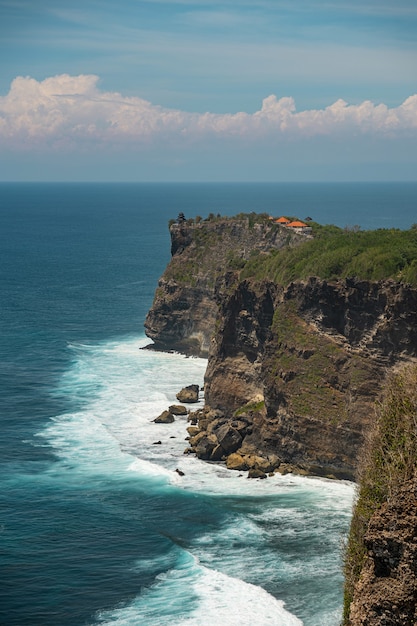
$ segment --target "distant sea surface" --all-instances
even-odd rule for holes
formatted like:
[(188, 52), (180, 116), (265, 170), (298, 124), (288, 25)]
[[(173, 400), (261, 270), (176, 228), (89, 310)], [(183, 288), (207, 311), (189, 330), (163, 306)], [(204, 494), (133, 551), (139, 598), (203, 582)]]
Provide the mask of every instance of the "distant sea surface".
[(151, 421), (174, 400), (176, 392), (185, 384), (203, 383), (205, 360), (139, 350), (148, 343), (142, 328), (159, 278), (171, 256), (167, 222), (182, 210), (186, 217), (257, 211), (311, 218), (322, 223), (369, 228), (407, 228), (417, 221), (417, 184), (0, 184), (0, 269), (1, 275), (0, 358), (1, 508), (0, 531), (0, 623), (6, 626), (213, 626), (276, 625), (337, 626), (342, 604), (341, 544), (349, 525), (354, 490), (351, 484), (290, 476), (251, 482), (236, 472), (183, 455), (187, 423), (180, 417), (173, 425), (156, 425)]

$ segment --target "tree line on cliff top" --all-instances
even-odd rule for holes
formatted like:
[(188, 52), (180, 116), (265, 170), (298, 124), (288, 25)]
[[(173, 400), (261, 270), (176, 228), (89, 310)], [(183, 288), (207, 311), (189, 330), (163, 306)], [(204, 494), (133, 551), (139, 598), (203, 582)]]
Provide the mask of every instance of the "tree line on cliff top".
[(356, 228), (342, 229), (332, 225), (325, 226), (312, 223), (314, 237), (301, 245), (273, 251), (269, 254), (253, 256), (246, 264), (242, 273), (242, 278), (269, 279), (285, 285), (296, 279), (304, 280), (311, 276), (317, 276), (326, 280), (332, 280), (354, 276), (360, 279), (371, 280), (380, 280), (390, 278), (412, 284), (417, 286), (417, 225), (408, 230), (390, 229), (383, 229), (364, 231)]

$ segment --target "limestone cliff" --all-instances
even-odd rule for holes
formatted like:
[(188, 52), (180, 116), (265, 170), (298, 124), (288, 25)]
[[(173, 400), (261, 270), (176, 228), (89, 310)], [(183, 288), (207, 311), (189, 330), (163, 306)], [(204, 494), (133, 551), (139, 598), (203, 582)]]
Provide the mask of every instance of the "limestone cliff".
[[(284, 288), (273, 283), (248, 281), (238, 282), (227, 298), (222, 291), (219, 316), (210, 352), (205, 384), (206, 414), (203, 421), (204, 430), (211, 435), (211, 447), (216, 443), (213, 437), (218, 429), (234, 419), (246, 423), (246, 428), (240, 427), (240, 437), (223, 452), (225, 456), (234, 453), (244, 457), (252, 455), (270, 458), (274, 467), (287, 464), (309, 473), (354, 478), (358, 455), (366, 433), (373, 421), (373, 404), (381, 389), (387, 369), (404, 360), (417, 356), (417, 290), (392, 281), (373, 283), (350, 279), (332, 283), (312, 278), (306, 282), (293, 283)], [(196, 453), (211, 458), (199, 440)]]
[(417, 289), (392, 280), (375, 282), (350, 278), (328, 281), (312, 278), (282, 286), (273, 281), (240, 280), (240, 269), (249, 258), (305, 242), (305, 236), (298, 235), (262, 216), (249, 215), (231, 219), (221, 218), (195, 223), (180, 222), (171, 224), (172, 258), (157, 288), (153, 305), (145, 321), (146, 331), (157, 349), (174, 350), (208, 357), (205, 387), (205, 410), (200, 414), (197, 428), (193, 429), (189, 448), (203, 459), (226, 460), (230, 467), (251, 468), (255, 458), (266, 458), (263, 468), (288, 470), (353, 479), (364, 437), (373, 421), (373, 404), (383, 385), (386, 372), (398, 363), (417, 356)]
[(346, 554), (345, 624), (351, 626), (415, 626), (417, 620), (417, 365), (410, 365), (390, 374), (381, 400), (378, 404), (376, 423), (361, 462), (359, 497), (354, 512)]
[[(417, 495), (417, 368), (406, 378), (397, 377), (396, 372), (417, 359), (417, 288), (397, 280), (322, 279), (314, 277), (285, 284), (269, 279), (241, 279), (241, 268), (247, 259), (292, 245), (291, 252), (306, 239), (270, 222), (265, 216), (259, 221), (247, 217), (231, 220), (220, 219), (198, 224), (179, 223), (171, 226), (172, 259), (160, 281), (145, 326), (157, 349), (172, 349), (208, 357), (205, 385), (205, 407), (193, 416), (188, 451), (210, 461), (225, 461), (230, 469), (249, 470), (249, 476), (262, 477), (275, 470), (356, 479), (358, 465), (362, 465), (361, 495), (355, 512), (347, 554), (347, 587), (344, 624), (351, 626), (411, 626), (417, 624), (417, 519), (416, 515)], [(414, 252), (397, 254), (402, 271), (394, 275), (404, 280), (406, 256), (408, 277), (415, 274)], [(382, 403), (382, 418), (380, 394), (390, 397)]]
[(217, 218), (196, 223), (192, 221), (175, 223), (170, 226), (172, 258), (158, 284), (153, 304), (145, 320), (145, 329), (147, 336), (153, 340), (156, 349), (178, 351), (193, 355), (207, 357), (218, 311), (215, 296), (216, 284), (223, 279), (224, 274), (229, 270), (241, 267), (247, 259), (255, 254), (262, 254), (271, 250), (298, 244), (305, 241), (306, 237), (270, 221), (267, 216), (250, 214), (229, 218)]

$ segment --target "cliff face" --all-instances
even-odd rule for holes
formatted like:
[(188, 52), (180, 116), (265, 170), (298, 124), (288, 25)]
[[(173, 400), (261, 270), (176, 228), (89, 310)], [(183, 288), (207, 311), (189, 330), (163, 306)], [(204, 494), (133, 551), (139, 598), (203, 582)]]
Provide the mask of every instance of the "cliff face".
[[(347, 559), (345, 621), (350, 626), (411, 626), (417, 624), (417, 480), (415, 470), (417, 455), (417, 368), (406, 378), (394, 378), (403, 365), (417, 360), (417, 289), (391, 280), (376, 282), (352, 279), (329, 282), (316, 278), (292, 283), (285, 287), (271, 281), (239, 280), (239, 268), (248, 257), (306, 240), (266, 221), (251, 224), (249, 219), (223, 220), (194, 225), (178, 224), (171, 226), (172, 259), (161, 279), (145, 326), (157, 349), (170, 349), (208, 357), (205, 385), (205, 408), (194, 415), (194, 424), (189, 429), (189, 452), (211, 461), (225, 461), (230, 469), (249, 470), (249, 476), (264, 477), (271, 471), (277, 470), (355, 479), (359, 462), (367, 453), (372, 457), (353, 520)], [(388, 396), (383, 420), (374, 408), (382, 393)], [(376, 430), (378, 435), (369, 446), (369, 435)]]
[(248, 468), (253, 456), (267, 458), (266, 468), (297, 469), (307, 473), (353, 478), (364, 437), (374, 419), (374, 402), (382, 387), (386, 371), (401, 361), (417, 356), (417, 290), (394, 281), (371, 282), (348, 279), (331, 283), (314, 278), (282, 287), (273, 282), (239, 281), (239, 269), (248, 257), (304, 242), (306, 237), (292, 233), (266, 219), (253, 223), (245, 217), (189, 224), (185, 222), (171, 225), (172, 258), (157, 288), (153, 305), (145, 321), (146, 334), (154, 340), (156, 349), (171, 350), (208, 357), (205, 387), (206, 407), (190, 440), (190, 449), (204, 459), (226, 460), (230, 466)]
[(391, 372), (377, 407), (376, 423), (361, 461), (359, 495), (354, 511), (345, 558), (345, 624), (352, 626), (414, 626), (417, 622), (417, 414), (417, 367), (415, 363)]
[(413, 478), (403, 484), (397, 493), (376, 512), (371, 519), (365, 537), (365, 544), (368, 555), (362, 569), (359, 581), (356, 586), (354, 600), (350, 608), (350, 626), (415, 626), (417, 622), (417, 479)]
[[(383, 383), (386, 370), (403, 359), (417, 355), (417, 291), (393, 282), (370, 283), (362, 281), (347, 280), (332, 284), (313, 278), (306, 283), (294, 283), (284, 289), (272, 283), (239, 282), (227, 299), (223, 296), (219, 304), (220, 312), (208, 362), (205, 387), (206, 408), (216, 426), (238, 414), (245, 417), (248, 425), (237, 448), (225, 451), (242, 455), (274, 456), (274, 464), (289, 464), (309, 473), (353, 478), (364, 436), (374, 418), (373, 405)], [(209, 423), (205, 429), (211, 434), (216, 431)]]
[(156, 349), (167, 350), (174, 350), (198, 356), (207, 357), (217, 315), (217, 305), (215, 295), (216, 285), (230, 269), (238, 269), (252, 254), (260, 254), (289, 245), (296, 245), (305, 240), (305, 236), (293, 233), (265, 218), (258, 222), (252, 223), (248, 217), (229, 219), (217, 219), (196, 224), (181, 223), (170, 226), (172, 258), (158, 284), (153, 304), (145, 320), (145, 329), (147, 336), (153, 340)]

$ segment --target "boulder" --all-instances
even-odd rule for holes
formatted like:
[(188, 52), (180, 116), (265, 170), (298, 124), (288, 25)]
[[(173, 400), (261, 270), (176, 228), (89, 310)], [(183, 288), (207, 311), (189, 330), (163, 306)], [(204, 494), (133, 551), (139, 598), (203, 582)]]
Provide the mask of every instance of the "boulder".
[(269, 459), (256, 455), (249, 455), (245, 458), (249, 468), (259, 470), (263, 472), (267, 473), (271, 472), (274, 468), (272, 464)]
[(176, 396), (179, 402), (187, 404), (188, 403), (194, 403), (198, 402), (199, 398), (199, 385), (193, 384), (183, 388), (181, 391), (176, 394)]
[(186, 429), (189, 434), (190, 437), (194, 437), (198, 434), (200, 433), (200, 429), (196, 426), (192, 426), (194, 425), (187, 427), (187, 429)]
[(213, 461), (217, 462), (223, 460), (225, 456), (225, 452), (221, 445), (219, 443), (212, 451), (210, 456), (210, 460)]
[(170, 405), (168, 410), (174, 415), (178, 416), (187, 415), (188, 412), (186, 407), (182, 405)]
[(243, 456), (235, 452), (235, 453), (230, 454), (227, 458), (226, 463), (226, 465), (228, 469), (237, 470), (247, 470), (248, 468), (247, 462)]
[(199, 458), (205, 460), (209, 460), (213, 451), (218, 445), (217, 438), (213, 435), (205, 435), (198, 441), (197, 445), (193, 446), (196, 454)]
[(153, 420), (156, 423), (165, 423), (163, 424), (171, 423), (175, 421), (174, 415), (168, 410), (166, 410)]
[(256, 478), (265, 479), (267, 478), (267, 474), (261, 470), (256, 468), (253, 468), (249, 470), (248, 474), (248, 478)]
[(230, 454), (236, 451), (240, 447), (242, 440), (242, 438), (238, 431), (232, 426), (227, 423), (225, 423), (216, 430), (215, 434), (219, 443), (222, 447), (226, 454)]

